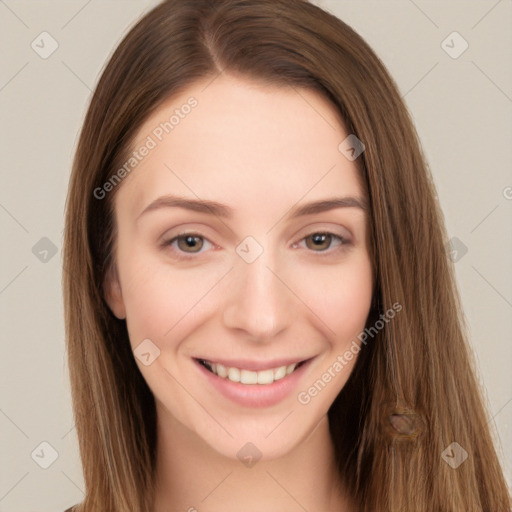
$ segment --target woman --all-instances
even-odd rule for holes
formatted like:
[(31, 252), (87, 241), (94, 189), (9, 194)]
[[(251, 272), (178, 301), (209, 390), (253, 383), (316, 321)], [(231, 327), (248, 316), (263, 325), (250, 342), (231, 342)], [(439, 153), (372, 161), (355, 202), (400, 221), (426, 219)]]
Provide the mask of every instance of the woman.
[(509, 511), (510, 498), (493, 444), (472, 364), (453, 269), (445, 251), (447, 236), (432, 180), (411, 121), (393, 80), (368, 45), (342, 21), (303, 0), (167, 0), (148, 13), (121, 42), (103, 73), (88, 110), (77, 149), (68, 197), (65, 238), (64, 283), (67, 338), (74, 407), (87, 493), (76, 511), (273, 510), (402, 511)]

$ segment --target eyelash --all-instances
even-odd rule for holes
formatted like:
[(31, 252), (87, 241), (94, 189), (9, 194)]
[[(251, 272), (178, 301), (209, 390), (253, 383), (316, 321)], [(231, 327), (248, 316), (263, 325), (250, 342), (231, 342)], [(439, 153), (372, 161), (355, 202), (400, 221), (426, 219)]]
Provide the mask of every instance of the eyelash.
[[(304, 237), (296, 243), (295, 242), (294, 247), (306, 239), (314, 235), (327, 235), (332, 237), (332, 239), (337, 239), (341, 242), (336, 249), (331, 249), (331, 248), (320, 251), (310, 250), (314, 253), (318, 253), (319, 258), (331, 255), (334, 252), (347, 249), (351, 242), (347, 239), (334, 233), (327, 231), (314, 231)], [(196, 232), (184, 232), (168, 240), (164, 240), (161, 245), (165, 248), (171, 246), (174, 242), (187, 237), (196, 237), (207, 241), (211, 243), (207, 238)], [(180, 255), (176, 257), (181, 260), (189, 260), (193, 259), (204, 251), (196, 253), (186, 253), (177, 249), (177, 251)]]

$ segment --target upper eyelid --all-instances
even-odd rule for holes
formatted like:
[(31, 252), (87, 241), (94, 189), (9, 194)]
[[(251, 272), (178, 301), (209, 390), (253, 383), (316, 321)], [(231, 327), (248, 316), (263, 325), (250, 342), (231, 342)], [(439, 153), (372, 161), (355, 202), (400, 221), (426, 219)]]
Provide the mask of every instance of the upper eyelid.
[[(328, 233), (337, 236), (351, 242), (354, 236), (353, 231), (345, 226), (338, 225), (338, 227), (343, 229), (348, 234), (341, 233), (337, 233), (335, 229), (330, 227), (321, 227), (315, 228), (314, 226), (310, 226), (298, 230), (298, 232), (305, 232), (300, 239), (318, 233)], [(199, 236), (208, 240), (212, 243), (208, 236), (201, 233), (201, 229), (196, 230), (195, 228), (192, 227), (186, 228), (181, 232), (174, 234), (172, 238), (166, 237), (165, 234), (160, 238), (165, 238), (169, 241), (182, 236), (190, 235)], [(318, 222), (313, 224), (325, 225), (326, 223)]]

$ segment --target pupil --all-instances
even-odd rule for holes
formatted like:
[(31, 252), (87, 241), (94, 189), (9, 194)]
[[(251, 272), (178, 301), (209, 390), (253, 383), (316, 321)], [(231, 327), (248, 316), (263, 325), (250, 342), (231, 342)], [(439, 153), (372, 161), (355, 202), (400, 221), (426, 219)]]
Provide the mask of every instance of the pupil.
[(320, 233), (316, 234), (313, 234), (311, 238), (315, 247), (318, 248), (322, 248), (322, 245), (324, 246), (323, 248), (327, 248), (325, 247), (326, 243), (328, 247), (329, 243), (329, 235)]
[(185, 242), (185, 247), (182, 247), (182, 249), (192, 249), (201, 248), (201, 245), (199, 241), (199, 237), (189, 235), (189, 236), (182, 237), (181, 240)]

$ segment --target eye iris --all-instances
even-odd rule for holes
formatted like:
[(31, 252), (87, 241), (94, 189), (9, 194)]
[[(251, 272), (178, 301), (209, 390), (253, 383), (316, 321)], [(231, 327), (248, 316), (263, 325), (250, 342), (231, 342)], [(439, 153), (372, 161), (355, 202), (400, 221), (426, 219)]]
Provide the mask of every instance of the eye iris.
[[(316, 233), (307, 237), (306, 242), (308, 248), (319, 249), (323, 250), (328, 248), (330, 244), (331, 239), (331, 235), (324, 233)], [(313, 245), (308, 244), (309, 240), (313, 240)]]
[[(191, 235), (187, 235), (178, 238), (178, 245), (180, 249), (186, 252), (198, 252), (202, 247), (203, 243), (201, 238), (196, 236)], [(184, 241), (184, 244), (180, 243)], [(194, 249), (191, 251), (188, 249)]]

